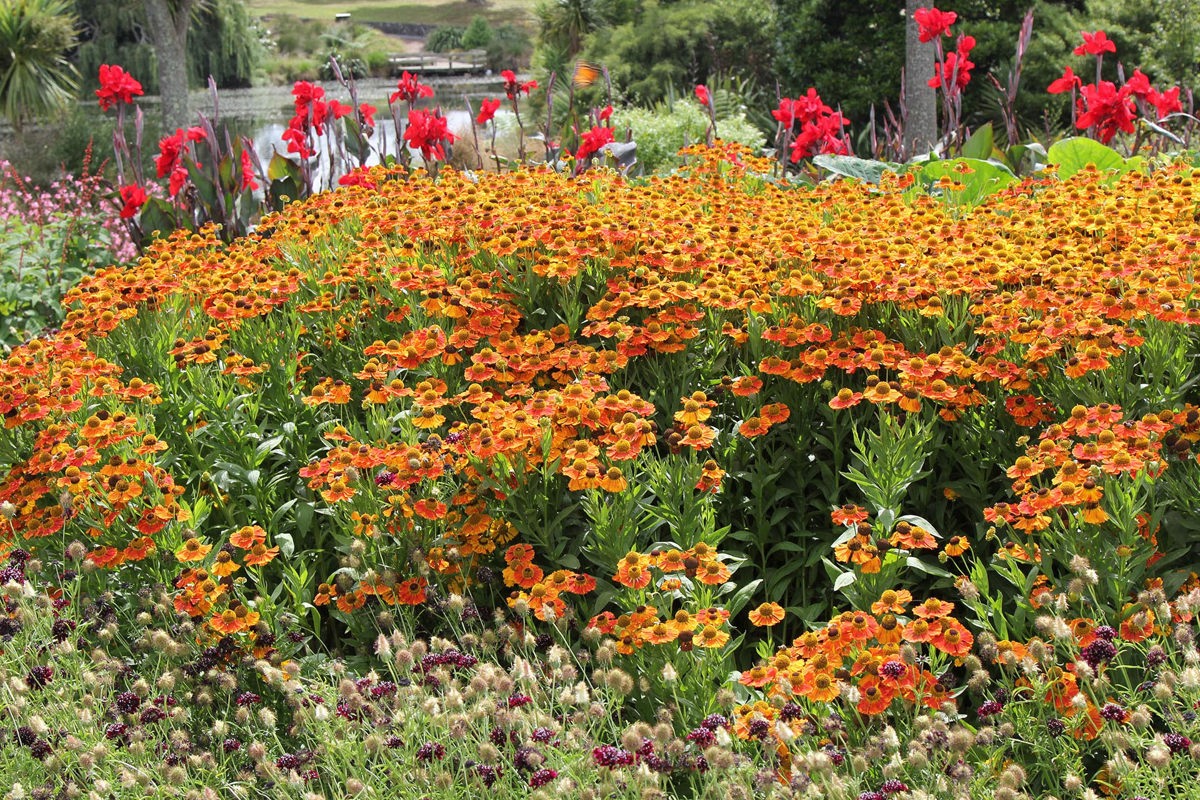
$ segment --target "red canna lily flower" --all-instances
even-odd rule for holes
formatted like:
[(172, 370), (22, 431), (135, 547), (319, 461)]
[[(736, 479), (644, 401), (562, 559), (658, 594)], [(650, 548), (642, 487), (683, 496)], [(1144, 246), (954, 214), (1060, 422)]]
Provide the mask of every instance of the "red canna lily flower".
[(1052, 82), (1047, 88), (1047, 92), (1053, 94), (1065, 93), (1070, 91), (1074, 88), (1078, 88), (1082, 83), (1081, 79), (1074, 73), (1071, 67), (1067, 66), (1064, 70), (1063, 76)]
[(1116, 53), (1116, 48), (1115, 43), (1108, 39), (1105, 31), (1096, 31), (1095, 33), (1081, 32), (1084, 42), (1073, 50), (1074, 55), (1092, 55), (1101, 56), (1104, 52)]
[(119, 215), (123, 219), (129, 219), (135, 216), (147, 200), (146, 192), (138, 185), (133, 184), (120, 187), (120, 195), (123, 205)]
[(131, 103), (134, 95), (143, 95), (143, 88), (140, 83), (119, 66), (106, 64), (99, 67), (99, 77), (100, 87), (96, 92), (100, 108), (105, 111), (118, 103)]
[(701, 104), (706, 107), (711, 107), (711, 96), (708, 89), (705, 85), (701, 84), (695, 87), (695, 95)]
[(501, 101), (498, 99), (489, 99), (485, 98), (481, 103), (480, 111), (475, 120), (477, 124), (482, 126), (493, 119), (496, 112), (499, 108)]
[(390, 95), (389, 102), (394, 103), (399, 99), (403, 100), (411, 104), (422, 98), (432, 97), (434, 93), (432, 87), (419, 83), (416, 75), (404, 71), (398, 82), (397, 91)]
[(914, 14), (914, 19), (918, 25), (920, 42), (927, 43), (942, 36), (948, 35), (950, 27), (957, 20), (957, 14), (952, 11), (943, 12), (936, 8), (918, 8)]

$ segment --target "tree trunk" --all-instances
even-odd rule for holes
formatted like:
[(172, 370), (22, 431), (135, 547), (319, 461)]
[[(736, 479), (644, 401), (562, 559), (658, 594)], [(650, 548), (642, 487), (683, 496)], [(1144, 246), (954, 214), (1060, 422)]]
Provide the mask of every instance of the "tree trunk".
[(916, 10), (926, 5), (925, 0), (906, 0), (906, 44), (904, 105), (906, 114), (903, 135), (907, 158), (931, 150), (938, 137), (937, 110), (935, 90), (928, 86), (928, 80), (934, 76), (934, 43), (920, 43), (918, 27), (913, 17)]
[(157, 62), (164, 133), (172, 132), (179, 128), (188, 128), (192, 123), (188, 100), (188, 80), (186, 54), (186, 40), (194, 0), (143, 0), (149, 34)]

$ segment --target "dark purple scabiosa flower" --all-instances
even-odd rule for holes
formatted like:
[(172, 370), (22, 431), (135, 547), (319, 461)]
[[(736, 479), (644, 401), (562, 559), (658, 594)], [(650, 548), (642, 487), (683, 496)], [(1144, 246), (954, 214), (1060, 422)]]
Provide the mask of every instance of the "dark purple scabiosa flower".
[(25, 678), (25, 681), (29, 688), (39, 690), (45, 687), (52, 679), (54, 672), (53, 668), (45, 665), (39, 665), (32, 668)]
[(1001, 702), (994, 700), (989, 700), (981, 705), (977, 712), (978, 718), (983, 719), (993, 716), (1002, 712), (1004, 707)]
[(1066, 723), (1060, 719), (1056, 718), (1050, 718), (1046, 724), (1047, 730), (1050, 736), (1056, 738), (1065, 734), (1067, 727)]
[(908, 792), (909, 788), (906, 784), (899, 780), (891, 779), (883, 782), (879, 789), (879, 793), (886, 796), (889, 795)]
[(770, 732), (770, 725), (767, 720), (758, 717), (750, 722), (747, 729), (749, 737), (753, 739), (764, 739)]
[(538, 770), (531, 775), (529, 779), (529, 787), (536, 788), (544, 786), (557, 778), (558, 774), (556, 770), (544, 768)]
[(304, 762), (299, 755), (285, 753), (277, 758), (275, 763), (278, 768), (282, 770), (295, 770), (302, 766)]
[(635, 760), (634, 754), (616, 746), (604, 745), (592, 749), (593, 762), (598, 766), (612, 768), (632, 765)]
[(434, 742), (426, 742), (417, 749), (416, 757), (418, 761), (427, 762), (433, 760), (442, 760), (445, 756), (445, 749), (442, 744)]
[(385, 745), (391, 749), (396, 749), (402, 747), (404, 743), (402, 738), (392, 734), (385, 739)]
[(509, 741), (509, 736), (502, 727), (496, 726), (491, 729), (489, 733), (489, 739), (492, 744), (499, 748), (505, 747)]
[(893, 659), (881, 665), (878, 670), (878, 674), (882, 677), (893, 679), (901, 678), (907, 671), (906, 665), (901, 661)]
[(827, 755), (835, 767), (840, 767), (845, 763), (846, 757), (844, 752), (831, 746), (826, 746), (825, 750)]
[(541, 754), (537, 749), (530, 747), (519, 747), (513, 755), (512, 762), (515, 768), (524, 771), (531, 771), (535, 768), (535, 764), (530, 760), (535, 757), (540, 759)]
[(52, 635), (56, 642), (62, 642), (66, 640), (76, 628), (76, 623), (71, 620), (60, 618), (53, 623), (51, 630)]
[(15, 732), (15, 736), (19, 744), (26, 747), (31, 746), (33, 742), (37, 740), (37, 736), (32, 729), (27, 726), (19, 726)]
[(885, 800), (884, 795), (878, 792), (872, 791), (866, 791), (858, 794), (857, 800)]
[(391, 681), (382, 681), (378, 684), (370, 689), (370, 695), (376, 699), (395, 695), (398, 689), (397, 685)]
[(701, 727), (714, 731), (719, 728), (729, 728), (729, 720), (724, 716), (720, 714), (709, 714), (701, 723)]
[(1102, 665), (1111, 661), (1117, 655), (1117, 648), (1111, 641), (1098, 637), (1082, 650), (1081, 655), (1085, 662), (1095, 671)]
[(1099, 639), (1111, 642), (1117, 637), (1117, 631), (1113, 627), (1106, 625), (1102, 625), (1095, 628), (1094, 631), (1095, 636)]
[(1166, 733), (1163, 737), (1164, 743), (1172, 753), (1177, 755), (1189, 751), (1192, 744), (1191, 740), (1186, 736), (1176, 733)]
[(710, 728), (700, 727), (688, 733), (686, 737), (687, 741), (691, 742), (701, 749), (704, 749), (714, 744), (716, 739), (715, 733)]
[(129, 731), (129, 727), (124, 723), (117, 722), (108, 724), (105, 728), (104, 734), (107, 739), (119, 742), (124, 742), (128, 735)]
[(1107, 721), (1116, 722), (1124, 722), (1127, 717), (1127, 712), (1124, 707), (1117, 703), (1106, 703), (1099, 711), (1100, 716)]
[(29, 746), (31, 755), (39, 760), (44, 760), (52, 754), (52, 749), (50, 744), (45, 740), (38, 738)]
[(141, 705), (141, 698), (136, 694), (130, 691), (125, 691), (118, 694), (114, 700), (114, 705), (119, 712), (125, 714), (132, 714), (137, 712)]
[(671, 761), (667, 758), (653, 754), (643, 757), (643, 762), (647, 768), (654, 772), (666, 774), (674, 771), (674, 766)]
[(532, 699), (529, 695), (517, 693), (510, 695), (507, 701), (507, 705), (510, 709), (522, 707), (528, 704), (532, 703)]
[(803, 708), (799, 705), (793, 702), (788, 702), (780, 709), (779, 718), (785, 722), (790, 722), (799, 719), (804, 716)]
[(152, 724), (160, 721), (166, 718), (166, 712), (156, 706), (151, 706), (144, 709), (139, 716), (139, 722), (144, 725)]
[(1148, 666), (1155, 668), (1160, 666), (1167, 661), (1167, 655), (1163, 649), (1158, 645), (1154, 645), (1146, 652), (1146, 661)]
[(240, 751), (242, 744), (238, 739), (230, 737), (223, 740), (222, 745), (222, 749), (224, 753), (232, 753)]
[(547, 744), (551, 742), (554, 736), (554, 732), (552, 729), (545, 727), (536, 727), (531, 733), (531, 739), (536, 742)]
[(486, 788), (491, 788), (496, 781), (502, 776), (503, 772), (500, 767), (480, 764), (475, 767), (476, 772)]
[(236, 699), (237, 706), (249, 706), (258, 704), (262, 700), (259, 694), (247, 691), (239, 694)]

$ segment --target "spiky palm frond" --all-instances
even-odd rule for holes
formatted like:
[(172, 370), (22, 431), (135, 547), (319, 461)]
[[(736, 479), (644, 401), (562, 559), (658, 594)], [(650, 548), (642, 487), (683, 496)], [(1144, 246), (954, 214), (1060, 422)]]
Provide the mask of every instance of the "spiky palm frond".
[(67, 58), (67, 52), (76, 40), (76, 18), (70, 0), (5, 0), (0, 6), (0, 114), (18, 127), (27, 119), (43, 116), (65, 107), (73, 100), (78, 84), (78, 73)]

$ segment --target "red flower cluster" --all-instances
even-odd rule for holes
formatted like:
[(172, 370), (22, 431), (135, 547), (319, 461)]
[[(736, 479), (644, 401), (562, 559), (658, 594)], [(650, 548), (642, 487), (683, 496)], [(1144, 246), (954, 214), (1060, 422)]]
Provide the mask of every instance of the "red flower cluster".
[(100, 88), (95, 93), (98, 99), (101, 110), (107, 110), (117, 103), (131, 103), (134, 95), (140, 96), (144, 94), (142, 85), (120, 66), (104, 64), (100, 66), (99, 71)]
[(497, 99), (485, 99), (481, 103), (480, 111), (475, 120), (478, 125), (484, 125), (493, 119), (496, 112), (499, 108), (501, 100)]
[(957, 14), (952, 11), (944, 12), (934, 8), (918, 8), (913, 16), (918, 25), (920, 42), (927, 43), (949, 34), (950, 27), (957, 20)]
[(447, 129), (447, 119), (441, 115), (439, 111), (429, 112), (413, 108), (409, 113), (407, 126), (402, 137), (409, 146), (418, 149), (425, 161), (438, 160), (445, 160), (444, 144), (452, 143), (457, 137)]
[(421, 98), (433, 97), (434, 92), (432, 87), (419, 83), (416, 75), (404, 71), (398, 82), (397, 89), (389, 98), (389, 103), (395, 103), (398, 99), (403, 100), (411, 105)]
[(514, 72), (510, 70), (502, 70), (501, 75), (505, 82), (505, 92), (509, 99), (515, 99), (518, 93), (522, 93), (529, 95), (532, 90), (538, 88), (537, 80), (534, 80), (522, 83), (518, 83)]
[(941, 88), (951, 96), (959, 94), (968, 85), (971, 78), (970, 70), (976, 65), (968, 59), (970, 52), (977, 42), (973, 36), (963, 35), (958, 38), (955, 50), (945, 54), (944, 61), (935, 65), (935, 76), (928, 81), (928, 85), (933, 88)]
[(159, 143), (160, 154), (155, 158), (156, 174), (158, 178), (169, 177), (169, 195), (175, 198), (188, 176), (187, 169), (183, 161), (183, 155), (189, 143), (203, 140), (205, 136), (204, 131), (200, 126), (193, 126), (186, 130), (180, 128), (173, 134), (162, 138)]
[(605, 145), (614, 142), (614, 134), (612, 129), (608, 127), (596, 126), (582, 135), (582, 141), (576, 153), (576, 160), (583, 161), (600, 151)]
[(147, 198), (145, 191), (139, 185), (133, 184), (120, 187), (119, 193), (123, 204), (120, 214), (121, 219), (130, 219), (136, 215), (144, 204)]
[[(1062, 76), (1051, 83), (1047, 88), (1048, 93), (1059, 94), (1078, 89), (1081, 95), (1076, 102), (1076, 127), (1081, 130), (1095, 129), (1098, 138), (1107, 145), (1118, 131), (1132, 134), (1135, 130), (1134, 123), (1139, 113), (1138, 103), (1154, 108), (1157, 121), (1171, 114), (1182, 111), (1179, 86), (1162, 93), (1152, 86), (1147, 76), (1138, 69), (1119, 89), (1113, 82), (1102, 80), (1086, 86), (1068, 65)], [(1093, 34), (1083, 33), (1084, 42), (1073, 51), (1078, 55), (1094, 55), (1099, 59), (1107, 52), (1115, 53), (1115, 46), (1101, 30)]]
[(777, 109), (771, 115), (788, 131), (792, 131), (798, 123), (801, 129), (791, 144), (791, 161), (795, 163), (816, 154), (848, 154), (850, 148), (843, 128), (849, 122), (844, 116), (823, 102), (814, 88), (810, 88), (805, 95), (794, 99), (782, 98)]

